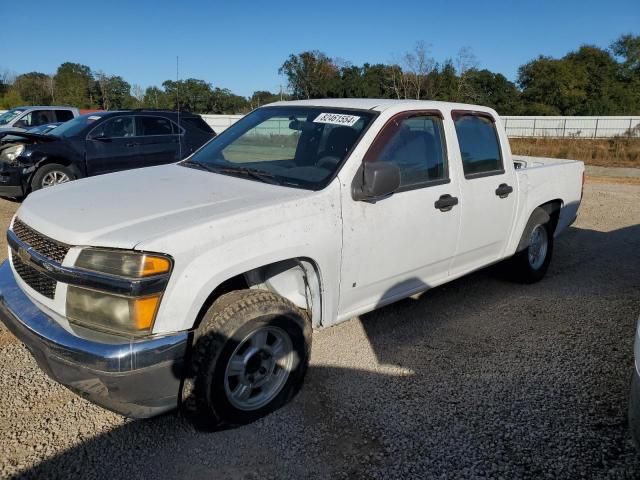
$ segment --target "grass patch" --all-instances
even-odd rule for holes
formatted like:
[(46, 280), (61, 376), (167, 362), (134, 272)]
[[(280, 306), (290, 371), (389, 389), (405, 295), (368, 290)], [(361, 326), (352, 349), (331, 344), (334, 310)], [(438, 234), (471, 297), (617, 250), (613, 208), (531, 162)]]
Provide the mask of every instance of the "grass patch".
[(543, 157), (575, 159), (583, 161), (588, 165), (611, 167), (631, 167), (640, 168), (640, 139), (634, 138), (588, 139), (565, 138), (561, 139), (551, 138), (511, 138), (510, 143), (513, 154)]

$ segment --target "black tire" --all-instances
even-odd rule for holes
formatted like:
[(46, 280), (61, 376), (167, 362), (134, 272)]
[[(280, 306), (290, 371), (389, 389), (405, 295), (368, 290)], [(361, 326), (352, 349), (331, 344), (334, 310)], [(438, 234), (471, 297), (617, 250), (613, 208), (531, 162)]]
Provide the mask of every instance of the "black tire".
[[(507, 263), (507, 271), (512, 279), (521, 283), (530, 284), (540, 281), (546, 274), (552, 257), (554, 244), (554, 230), (551, 219), (545, 210), (537, 207), (532, 214), (530, 219), (526, 226), (520, 245), (523, 248), (512, 257)], [(546, 237), (546, 246), (544, 249), (544, 257), (541, 261), (538, 257), (536, 262), (532, 262), (530, 254), (536, 247), (531, 245), (531, 236), (538, 228)]]
[(72, 170), (62, 164), (51, 163), (42, 166), (35, 172), (30, 182), (31, 190), (34, 191), (48, 187), (44, 183), (45, 179), (49, 176), (57, 173), (65, 175), (69, 181), (76, 179), (76, 177)]
[[(240, 290), (223, 295), (209, 308), (195, 333), (182, 390), (182, 410), (197, 428), (208, 430), (214, 430), (238, 426), (250, 423), (274, 411), (289, 402), (301, 388), (308, 365), (311, 346), (311, 324), (305, 312), (280, 296), (264, 290)], [(230, 384), (234, 377), (228, 376), (227, 369), (231, 367), (231, 359), (249, 340), (254, 333), (266, 330), (288, 335), (290, 342), (291, 367), (279, 371), (289, 371), (288, 376), (278, 391), (272, 391), (274, 397), (265, 404), (252, 409), (242, 409), (235, 406)], [(240, 379), (253, 378), (249, 371), (249, 365), (255, 357), (264, 358), (263, 350), (258, 350), (245, 364), (245, 373), (237, 376), (238, 380), (236, 388), (241, 385)], [(260, 396), (262, 388), (258, 387), (255, 391)], [(272, 372), (281, 367), (274, 366)]]

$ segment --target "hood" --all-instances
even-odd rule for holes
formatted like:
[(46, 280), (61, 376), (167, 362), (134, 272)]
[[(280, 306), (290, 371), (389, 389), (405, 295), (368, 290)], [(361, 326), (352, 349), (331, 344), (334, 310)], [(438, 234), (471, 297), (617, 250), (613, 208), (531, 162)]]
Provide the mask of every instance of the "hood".
[(245, 179), (203, 171), (172, 164), (156, 167), (138, 169), (84, 179), (34, 192), (24, 202), (16, 214), (28, 225), (51, 238), (72, 245), (87, 245), (120, 248), (133, 248), (142, 241), (221, 217), (228, 217), (245, 211), (281, 203), (288, 200), (309, 195), (309, 191), (267, 184)]
[(13, 137), (26, 139), (30, 140), (46, 142), (50, 142), (59, 140), (59, 138), (52, 135), (32, 133), (29, 133), (19, 129), (4, 129), (0, 128), (0, 139), (8, 137)]

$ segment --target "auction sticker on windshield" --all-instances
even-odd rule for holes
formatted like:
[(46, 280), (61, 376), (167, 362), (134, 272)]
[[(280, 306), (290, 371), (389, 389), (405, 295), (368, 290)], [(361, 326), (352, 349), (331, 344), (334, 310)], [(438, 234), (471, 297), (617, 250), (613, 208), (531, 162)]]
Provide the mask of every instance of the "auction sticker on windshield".
[(352, 127), (361, 117), (352, 115), (331, 113), (322, 113), (314, 119), (314, 123), (323, 123), (341, 125)]

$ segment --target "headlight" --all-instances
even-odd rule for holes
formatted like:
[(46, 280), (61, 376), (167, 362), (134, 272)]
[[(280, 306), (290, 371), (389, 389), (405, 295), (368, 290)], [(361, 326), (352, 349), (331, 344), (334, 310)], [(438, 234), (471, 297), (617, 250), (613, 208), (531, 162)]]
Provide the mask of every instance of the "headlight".
[[(66, 315), (70, 322), (92, 328), (130, 335), (145, 335), (151, 332), (161, 299), (162, 292), (138, 297), (132, 297), (70, 285), (67, 290), (66, 305)], [(168, 257), (135, 252), (88, 248), (81, 251), (75, 263), (75, 267), (134, 280), (169, 273), (172, 267), (172, 261)]]
[(160, 301), (161, 294), (151, 296), (135, 298), (115, 295), (73, 286), (70, 285), (67, 290), (66, 315), (71, 322), (93, 328), (135, 335), (144, 335), (151, 332)]
[(76, 267), (108, 274), (133, 278), (141, 278), (169, 272), (171, 268), (171, 262), (167, 257), (133, 252), (88, 248), (81, 251), (75, 263)]
[(0, 153), (0, 160), (4, 161), (8, 163), (14, 163), (16, 158), (24, 151), (25, 147), (22, 143), (21, 145), (16, 145), (10, 146), (4, 149)]

